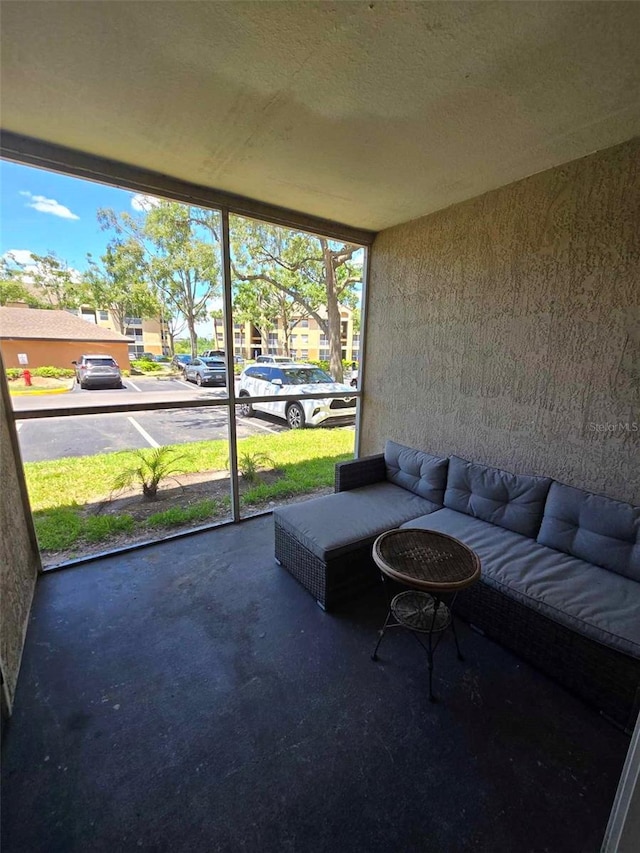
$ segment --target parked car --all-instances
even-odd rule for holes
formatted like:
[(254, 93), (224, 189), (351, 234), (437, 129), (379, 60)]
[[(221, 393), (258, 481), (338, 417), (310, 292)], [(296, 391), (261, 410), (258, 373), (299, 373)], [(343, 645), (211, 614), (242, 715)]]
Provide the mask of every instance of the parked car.
[[(260, 363), (247, 367), (241, 374), (238, 391), (239, 397), (296, 395), (324, 391), (351, 393), (351, 388), (343, 383), (337, 383), (325, 372), (314, 365), (291, 363), (276, 365)], [(277, 400), (252, 403), (246, 401), (239, 405), (240, 415), (250, 418), (256, 411), (269, 413), (285, 420), (291, 429), (295, 429), (324, 424), (354, 423), (357, 398), (350, 396), (328, 399), (305, 399), (301, 396), (299, 400), (287, 402)]]
[(75, 366), (75, 375), (81, 389), (95, 388), (100, 387), (123, 388), (120, 368), (113, 357), (103, 354), (86, 354), (81, 356), (79, 360), (70, 362)]
[(226, 385), (226, 368), (224, 359), (220, 358), (204, 358), (198, 357), (185, 366), (184, 373), (185, 380), (195, 382), (198, 386), (215, 384), (222, 385)]
[(201, 353), (200, 356), (201, 358), (208, 357), (219, 357), (224, 359), (225, 355), (225, 350), (207, 350)]
[(172, 358), (170, 363), (171, 367), (180, 371), (183, 372), (185, 368), (192, 360), (190, 355), (186, 354), (175, 354)]
[(285, 356), (267, 355), (261, 355), (256, 358), (256, 363), (281, 364), (290, 364), (294, 361), (289, 357)]

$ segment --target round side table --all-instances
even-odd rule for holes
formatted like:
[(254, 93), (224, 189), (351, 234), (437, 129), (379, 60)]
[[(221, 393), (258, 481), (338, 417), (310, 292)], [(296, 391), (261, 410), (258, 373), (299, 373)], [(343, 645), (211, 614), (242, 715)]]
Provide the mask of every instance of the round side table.
[[(482, 571), (478, 555), (462, 542), (446, 534), (419, 528), (402, 528), (385, 532), (376, 539), (373, 546), (373, 559), (380, 569), (389, 601), (389, 609), (372, 657), (375, 662), (382, 638), (388, 628), (399, 627), (410, 630), (427, 653), (429, 676), (429, 700), (435, 701), (432, 686), (434, 653), (446, 629), (451, 625), (459, 659), (462, 659), (451, 608), (458, 592), (478, 580)], [(390, 579), (410, 588), (390, 598), (386, 582)], [(442, 596), (451, 597), (447, 605)], [(426, 635), (426, 646), (420, 635)], [(437, 641), (433, 641), (434, 634), (438, 634)]]

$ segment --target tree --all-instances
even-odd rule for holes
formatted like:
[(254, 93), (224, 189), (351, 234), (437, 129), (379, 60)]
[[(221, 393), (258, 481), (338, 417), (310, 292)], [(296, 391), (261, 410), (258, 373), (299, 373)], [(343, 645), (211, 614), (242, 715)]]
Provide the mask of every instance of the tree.
[(25, 287), (32, 292), (41, 305), (37, 307), (60, 309), (69, 308), (77, 308), (80, 303), (79, 281), (77, 276), (64, 260), (58, 258), (54, 252), (50, 252), (45, 255), (39, 255), (31, 253), (29, 262), (19, 262), (10, 253), (8, 259), (12, 264), (4, 262), (3, 277), (9, 276), (11, 280), (20, 280)]
[(143, 318), (156, 317), (160, 314), (160, 306), (157, 299), (148, 286), (143, 252), (135, 240), (130, 239), (126, 241), (111, 241), (99, 264), (88, 254), (89, 267), (83, 276), (82, 301), (95, 308), (108, 309), (111, 313), (119, 332), (124, 335), (127, 325), (127, 318), (134, 316)]
[(162, 292), (156, 288), (156, 292), (161, 301), (160, 312), (161, 321), (166, 329), (169, 339), (169, 345), (172, 353), (179, 352), (176, 348), (176, 342), (177, 336), (183, 332), (187, 323), (184, 318), (175, 306), (170, 306), (164, 301)]
[(218, 213), (174, 202), (154, 200), (136, 217), (126, 213), (116, 215), (113, 210), (106, 209), (98, 211), (98, 218), (103, 228), (114, 230), (119, 239), (126, 238), (136, 241), (145, 258), (148, 284), (155, 291), (158, 301), (166, 307), (169, 317), (183, 316), (188, 328), (193, 358), (197, 355), (197, 339), (196, 324), (207, 317), (208, 303), (221, 292), (219, 254), (216, 245), (219, 241), (219, 226), (220, 218)]
[(269, 332), (276, 327), (277, 313), (273, 297), (273, 290), (266, 285), (259, 282), (240, 282), (235, 290), (233, 303), (234, 317), (239, 323), (250, 322), (260, 333), (262, 352), (266, 354), (269, 349)]
[(235, 319), (244, 322), (249, 322), (260, 331), (262, 351), (266, 353), (269, 348), (269, 332), (279, 327), (283, 333), (281, 342), (283, 353), (287, 356), (291, 355), (291, 335), (294, 328), (309, 315), (306, 309), (287, 293), (276, 289), (270, 284), (252, 281), (240, 281), (235, 285), (233, 305)]
[(19, 280), (11, 279), (0, 280), (0, 306), (6, 306), (8, 303), (19, 302), (25, 303), (29, 308), (44, 308), (48, 306)]
[[(215, 309), (210, 312), (210, 316), (213, 320), (213, 345), (211, 349), (226, 349), (225, 343), (224, 314), (222, 309)], [(218, 325), (220, 322), (221, 329), (220, 333), (222, 338), (222, 347), (219, 346), (219, 338)]]
[[(353, 257), (361, 250), (357, 245), (339, 243), (328, 239), (236, 217), (232, 237), (232, 271), (240, 294), (240, 282), (263, 283), (286, 295), (317, 322), (329, 341), (330, 371), (337, 382), (343, 379), (340, 305), (355, 306), (357, 300), (355, 286), (361, 279), (360, 268)], [(326, 317), (319, 309), (326, 307)]]

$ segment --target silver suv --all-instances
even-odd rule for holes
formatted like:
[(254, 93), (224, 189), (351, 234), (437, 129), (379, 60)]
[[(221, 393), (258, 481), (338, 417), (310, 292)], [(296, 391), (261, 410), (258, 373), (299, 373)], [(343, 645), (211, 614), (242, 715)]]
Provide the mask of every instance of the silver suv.
[(76, 377), (81, 389), (101, 387), (123, 388), (120, 368), (112, 356), (101, 354), (88, 354), (81, 356), (79, 360), (70, 362), (75, 366)]

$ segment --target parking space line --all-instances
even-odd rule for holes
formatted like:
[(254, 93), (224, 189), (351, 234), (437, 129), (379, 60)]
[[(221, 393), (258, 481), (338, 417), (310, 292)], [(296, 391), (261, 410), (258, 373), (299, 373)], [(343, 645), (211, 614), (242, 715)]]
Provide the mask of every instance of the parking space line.
[(129, 379), (127, 381), (129, 385), (130, 385), (137, 391), (141, 393), (142, 393), (141, 389), (133, 382)]
[(133, 417), (129, 416), (128, 420), (150, 445), (152, 447), (157, 448), (161, 446), (159, 445)]
[(185, 386), (191, 390), (194, 390), (194, 386), (191, 384), (179, 379), (174, 378), (173, 381)]

